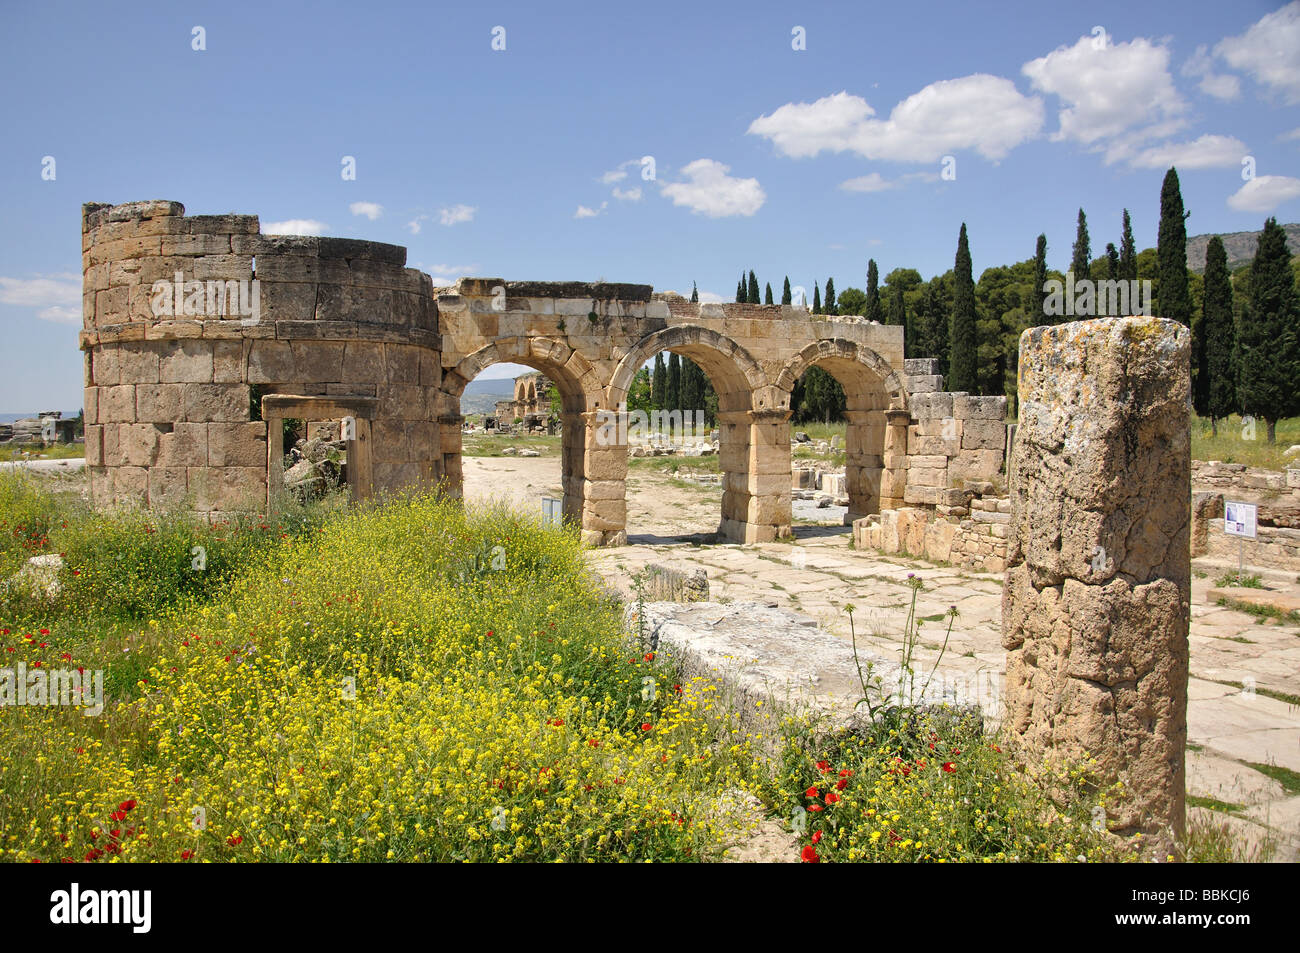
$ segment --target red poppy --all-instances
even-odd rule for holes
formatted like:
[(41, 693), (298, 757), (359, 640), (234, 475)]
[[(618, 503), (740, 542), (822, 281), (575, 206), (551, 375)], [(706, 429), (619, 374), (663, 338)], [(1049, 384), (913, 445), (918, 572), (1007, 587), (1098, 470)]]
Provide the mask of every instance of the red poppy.
[(651, 723), (647, 722), (641, 725), (641, 730), (645, 732), (651, 731), (653, 727)]
[(847, 786), (848, 782), (847, 779), (842, 778), (837, 781), (835, 786), (837, 790), (844, 790)]
[(589, 739), (587, 743), (590, 747), (597, 748), (600, 746), (600, 742), (596, 739)]
[(122, 811), (118, 810), (120, 811), (115, 811), (110, 814), (110, 818), (116, 821), (120, 821), (125, 819), (127, 815), (126, 811)]
[(134, 800), (128, 800), (121, 802), (118, 806), (119, 811), (129, 811), (133, 809), (137, 806), (137, 802)]
[(186, 860), (191, 859), (194, 855), (194, 851), (189, 849), (185, 849), (180, 852), (180, 856), (182, 860)]
[(813, 844), (818, 844), (821, 840), (823, 835), (822, 831), (819, 830), (813, 833), (811, 840)]
[(655, 652), (649, 652), (644, 655), (644, 661), (649, 662), (653, 661), (655, 657)]
[(805, 796), (816, 799), (819, 795), (819, 790), (815, 785), (805, 791)]
[(822, 774), (828, 773), (830, 767), (828, 761), (823, 760), (816, 763), (817, 768)]
[(562, 727), (565, 723), (562, 718), (555, 718), (557, 719), (548, 720), (547, 724), (557, 727)]
[(820, 859), (815, 848), (810, 845), (806, 845), (801, 852), (801, 861), (808, 863), (819, 863)]
[(828, 792), (824, 799), (829, 806), (837, 803), (840, 799), (839, 795), (833, 792)]
[(947, 762), (943, 764), (942, 769), (944, 772), (953, 773), (956, 771), (954, 764), (951, 762)]
[(811, 812), (822, 812), (824, 809), (821, 804), (813, 804), (808, 806), (807, 810)]
[(234, 836), (227, 838), (227, 844), (232, 847), (237, 846), (242, 843), (242, 836)]

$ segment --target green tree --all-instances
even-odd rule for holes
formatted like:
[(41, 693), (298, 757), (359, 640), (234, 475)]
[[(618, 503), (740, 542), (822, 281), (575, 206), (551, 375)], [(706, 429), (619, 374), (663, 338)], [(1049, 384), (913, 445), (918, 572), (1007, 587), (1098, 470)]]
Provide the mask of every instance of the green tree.
[[(628, 410), (648, 412), (653, 409), (652, 388), (652, 381), (650, 373), (646, 368), (642, 367), (635, 374), (627, 395), (626, 404)], [(553, 400), (552, 407), (559, 407), (558, 403)]]
[(1210, 418), (1212, 433), (1217, 436), (1217, 419), (1229, 416), (1236, 408), (1235, 366), (1236, 332), (1234, 321), (1233, 294), (1225, 249), (1219, 235), (1211, 238), (1207, 247), (1202, 300), (1202, 324), (1205, 336), (1203, 385), (1197, 395), (1197, 412)]
[(1078, 213), (1076, 239), (1074, 244), (1071, 269), (1076, 283), (1090, 278), (1090, 269), (1089, 265), (1091, 256), (1090, 243), (1085, 213), (1081, 207)]
[(877, 265), (874, 259), (869, 259), (868, 265), (866, 295), (866, 309), (863, 315), (869, 320), (883, 322), (883, 310), (878, 287), (879, 282)]
[(975, 292), (966, 223), (962, 222), (954, 267), (954, 297), (949, 342), (949, 391), (978, 393), (978, 346)]
[(1239, 358), (1238, 387), (1242, 412), (1265, 419), (1269, 444), (1276, 443), (1276, 420), (1300, 414), (1300, 312), (1295, 278), (1286, 244), (1285, 232), (1271, 216), (1260, 235), (1250, 275), (1250, 303), (1238, 327)]
[(769, 305), (774, 305), (773, 294), (770, 283), (766, 283), (765, 287), (764, 304)]
[(698, 291), (696, 283), (693, 281), (693, 286), (692, 294), (689, 300), (693, 303), (698, 303), (699, 301)]
[[(1186, 218), (1176, 169), (1171, 167), (1164, 178), (1161, 193), (1161, 213), (1157, 246), (1158, 278), (1157, 292), (1158, 315), (1191, 326), (1192, 310), (1189, 292), (1186, 262)], [(1193, 366), (1197, 366), (1198, 341), (1193, 339)]]
[(865, 295), (863, 291), (854, 287), (848, 287), (837, 294), (836, 304), (839, 315), (863, 315), (865, 311)]
[(651, 401), (653, 408), (659, 410), (665, 409), (667, 405), (667, 386), (668, 382), (667, 369), (663, 356), (663, 352), (659, 352), (655, 358), (654, 369), (652, 378)]
[(906, 326), (907, 315), (904, 297), (904, 290), (902, 284), (889, 284), (890, 296), (890, 305), (887, 320), (888, 325), (901, 326)]
[(751, 304), (759, 304), (761, 300), (758, 282), (754, 271), (750, 270), (748, 279), (747, 302)]
[(822, 309), (820, 291), (819, 285), (816, 281), (814, 287), (813, 305), (812, 314), (822, 314)]
[(792, 305), (792, 292), (788, 276), (786, 276), (784, 280), (784, 284), (781, 303), (783, 305)]
[(835, 315), (838, 313), (836, 309), (836, 302), (833, 278), (828, 278), (826, 289), (826, 294), (823, 309), (824, 313), (828, 315)]
[(1048, 296), (1045, 286), (1048, 279), (1046, 258), (1047, 246), (1047, 240), (1045, 234), (1040, 234), (1036, 242), (1034, 282), (1035, 295), (1032, 304), (1032, 327), (1053, 322), (1048, 318), (1045, 303)]
[(668, 381), (666, 391), (667, 405), (665, 409), (672, 411), (682, 409), (681, 370), (681, 360), (678, 354), (670, 353), (668, 364)]
[(1129, 281), (1138, 279), (1137, 259), (1131, 224), (1129, 211), (1124, 208), (1122, 223), (1122, 239), (1120, 249), (1120, 264), (1119, 279)]
[(681, 361), (681, 409), (685, 411), (694, 411), (702, 409), (704, 376), (701, 369), (689, 358), (683, 357)]
[(1108, 280), (1118, 280), (1120, 268), (1120, 259), (1118, 251), (1113, 243), (1107, 243), (1106, 250), (1106, 265), (1105, 278)]
[(745, 303), (748, 298), (745, 278), (743, 272), (738, 284), (735, 299), (736, 303)]

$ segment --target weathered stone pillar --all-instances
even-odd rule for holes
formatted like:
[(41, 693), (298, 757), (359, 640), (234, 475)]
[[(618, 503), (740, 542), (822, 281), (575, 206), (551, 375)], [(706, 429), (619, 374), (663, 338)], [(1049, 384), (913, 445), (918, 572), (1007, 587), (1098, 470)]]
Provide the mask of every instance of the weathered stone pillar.
[(744, 542), (749, 515), (750, 489), (748, 475), (751, 422), (748, 411), (719, 411), (717, 415), (719, 434), (719, 462), (723, 491), (718, 533), (722, 538), (735, 542)]
[[(580, 469), (567, 474), (568, 481), (577, 481), (581, 488), (581, 539), (587, 545), (621, 545), (626, 543), (626, 478), (628, 466), (628, 448), (626, 440), (626, 422), (620, 427), (617, 414), (611, 411), (590, 411), (577, 414), (565, 413), (566, 457), (571, 433), (580, 440), (583, 451)], [(564, 509), (566, 518), (570, 518), (576, 500), (567, 482)], [(571, 425), (572, 417), (580, 418), (581, 430)]]
[(855, 520), (880, 511), (881, 481), (883, 467), (886, 426), (884, 412), (849, 410), (846, 414), (848, 421), (846, 440), (846, 486), (849, 498), (849, 505), (843, 521), (844, 525), (851, 525)]
[(1028, 767), (1093, 758), (1102, 785), (1123, 781), (1122, 799), (1108, 806), (1107, 827), (1118, 836), (1142, 835), (1142, 856), (1163, 858), (1183, 832), (1190, 581), (1189, 330), (1168, 319), (1131, 317), (1094, 320), (1028, 330), (1020, 337), (1020, 417), (1011, 475), (1012, 526), (1003, 594), (1003, 645), (1007, 650), (1004, 725), (1020, 761)]
[(770, 410), (750, 411), (748, 415), (750, 426), (747, 478), (749, 499), (746, 520), (745, 542), (767, 542), (792, 535), (792, 489), (789, 409), (778, 408)]
[(891, 409), (884, 412), (886, 424), (879, 504), (881, 510), (896, 509), (903, 506), (906, 481), (908, 427), (911, 422), (911, 415), (906, 409)]

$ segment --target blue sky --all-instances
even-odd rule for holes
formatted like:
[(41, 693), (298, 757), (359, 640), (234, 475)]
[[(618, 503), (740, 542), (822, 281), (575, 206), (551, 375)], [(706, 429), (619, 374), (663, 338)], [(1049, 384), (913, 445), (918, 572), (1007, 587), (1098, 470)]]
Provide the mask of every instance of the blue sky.
[[(780, 294), (780, 281), (864, 286), (866, 261), (917, 268), (925, 278), (951, 268), (959, 225), (968, 224), (975, 270), (1026, 258), (1045, 231), (1054, 268), (1068, 263), (1078, 207), (1087, 211), (1095, 256), (1119, 236), (1121, 208), (1130, 208), (1139, 247), (1154, 246), (1161, 178), (1170, 163), (1179, 166), (1190, 234), (1257, 229), (1269, 214), (1300, 221), (1300, 3), (1091, 3), (1085, 10), (1041, 3), (861, 4), (758, 3), (657, 5), (294, 3), (34, 4), (0, 10), (0, 76), (4, 135), (0, 160), (0, 412), (81, 406), (79, 209), (83, 201), (179, 200), (190, 213), (257, 213), (264, 231), (296, 231), (380, 240), (408, 246), (408, 263), (448, 282), (460, 275), (639, 282), (731, 300), (740, 271), (751, 267)], [(356, 159), (355, 181), (340, 176), (344, 155)], [(55, 179), (41, 178), (46, 156), (54, 158)], [(195, 26), (202, 27), (206, 50), (193, 50)], [(1253, 157), (1254, 180), (1242, 179), (1245, 156)]]

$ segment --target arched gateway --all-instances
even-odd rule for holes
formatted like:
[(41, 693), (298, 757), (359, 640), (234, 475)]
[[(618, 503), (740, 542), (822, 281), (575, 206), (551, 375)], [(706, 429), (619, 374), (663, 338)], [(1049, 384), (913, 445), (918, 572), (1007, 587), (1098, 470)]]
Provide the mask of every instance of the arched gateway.
[(909, 414), (903, 369), (903, 330), (854, 318), (816, 318), (800, 307), (694, 303), (645, 285), (464, 279), (451, 288), (435, 288), (427, 275), (406, 267), (404, 247), (341, 239), (261, 235), (256, 216), (186, 216), (180, 203), (155, 201), (83, 208), (84, 328), (80, 345), (86, 353), (86, 455), (97, 505), (125, 498), (149, 504), (190, 500), (205, 512), (247, 507), (269, 490), (267, 416), (365, 403), (370, 486), (377, 492), (439, 482), (454, 494), (461, 490), (461, 397), (469, 380), (494, 363), (527, 364), (557, 384), (562, 403), (564, 511), (591, 544), (616, 544), (626, 539), (627, 443), (600, 424), (622, 409), (637, 369), (664, 349), (690, 358), (708, 374), (718, 395), (720, 461), (724, 491), (720, 533), (730, 541), (763, 542), (789, 533), (791, 522), (790, 397), (796, 381), (811, 366), (821, 366), (843, 384), (848, 400), (848, 520), (902, 504)]

